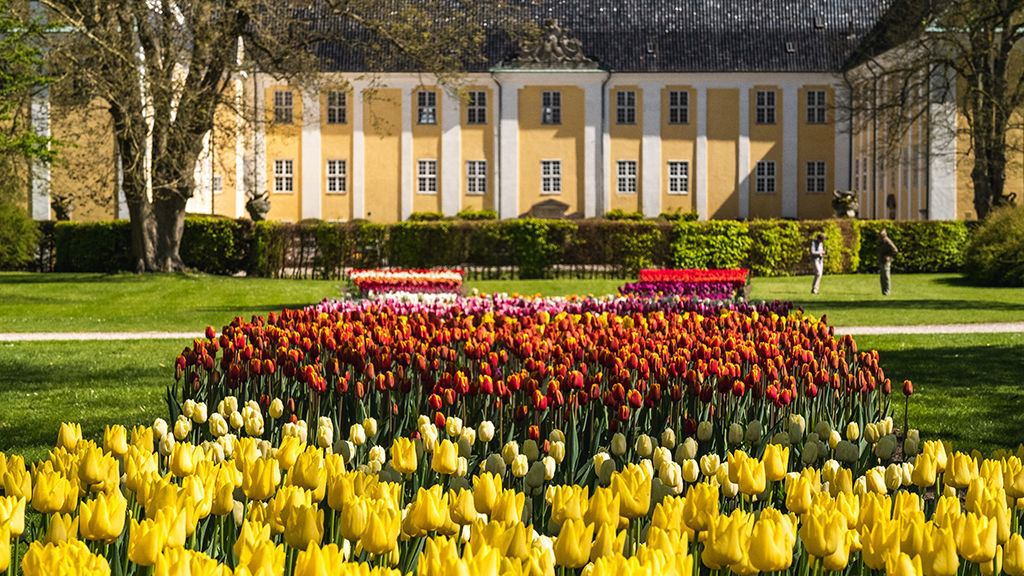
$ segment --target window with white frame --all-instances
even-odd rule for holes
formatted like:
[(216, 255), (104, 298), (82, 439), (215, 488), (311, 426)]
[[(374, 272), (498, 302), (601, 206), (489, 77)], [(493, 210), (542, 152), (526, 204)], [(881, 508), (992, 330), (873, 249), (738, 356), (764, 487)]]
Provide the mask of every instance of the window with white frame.
[(223, 194), (223, 177), (220, 175), (214, 175), (212, 179), (212, 190), (214, 194)]
[(541, 160), (541, 194), (561, 194), (561, 164), (560, 160)]
[(347, 165), (346, 160), (342, 159), (331, 160), (327, 160), (326, 172), (327, 193), (345, 193), (347, 190)]
[(617, 192), (621, 194), (635, 194), (637, 190), (637, 162), (632, 160), (621, 160), (617, 162)]
[(341, 90), (332, 90), (328, 92), (327, 105), (327, 120), (328, 124), (345, 124), (347, 121), (347, 95), (345, 91)]
[(486, 193), (487, 185), (487, 164), (486, 160), (466, 160), (466, 193), (469, 195), (482, 195)]
[(852, 183), (854, 190), (858, 189), (860, 184), (860, 159), (855, 157), (854, 161), (854, 165)]
[(755, 118), (756, 124), (775, 124), (776, 120), (776, 92), (773, 90), (760, 90), (756, 92), (756, 111)]
[(823, 161), (809, 161), (806, 165), (807, 175), (806, 189), (807, 193), (812, 194), (824, 193), (826, 185), (826, 163)]
[(487, 91), (470, 91), (467, 109), (467, 124), (486, 124), (487, 120), (486, 108), (487, 104)]
[(688, 91), (669, 91), (669, 124), (688, 124)]
[(869, 188), (869, 166), (866, 157), (861, 157), (861, 177), (862, 185), (861, 190), (866, 192)]
[(668, 164), (668, 190), (669, 194), (676, 194), (683, 195), (688, 194), (689, 188), (689, 165), (688, 161), (669, 161)]
[(289, 90), (283, 91), (274, 91), (273, 101), (274, 111), (274, 122), (282, 124), (291, 124), (293, 121), (293, 113), (294, 109), (293, 100), (293, 92)]
[(616, 96), (616, 124), (636, 124), (636, 91), (617, 91)]
[(544, 91), (542, 94), (542, 124), (561, 124), (561, 93), (557, 91)]
[(807, 106), (806, 118), (808, 124), (824, 124), (826, 121), (826, 90), (807, 90), (806, 94)]
[(431, 125), (437, 123), (436, 107), (437, 105), (437, 95), (435, 91), (419, 91), (417, 94), (418, 124), (424, 124)]
[(771, 194), (776, 192), (776, 163), (773, 161), (760, 161), (756, 163), (755, 182), (755, 193)]
[(437, 161), (434, 159), (422, 159), (418, 161), (418, 167), (417, 174), (418, 178), (417, 187), (417, 192), (423, 194), (437, 194)]
[(273, 164), (274, 168), (274, 193), (292, 193), (294, 190), (294, 161), (289, 159), (276, 159)]

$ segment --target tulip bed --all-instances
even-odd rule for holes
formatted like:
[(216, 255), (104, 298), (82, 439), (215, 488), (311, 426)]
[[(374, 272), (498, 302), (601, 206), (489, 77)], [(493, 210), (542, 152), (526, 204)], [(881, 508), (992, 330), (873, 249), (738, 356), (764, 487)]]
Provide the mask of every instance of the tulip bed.
[(748, 271), (744, 269), (710, 270), (694, 269), (666, 270), (658, 269), (654, 270), (645, 269), (640, 271), (639, 282), (627, 283), (619, 289), (620, 293), (648, 297), (660, 295), (674, 295), (693, 298), (716, 300), (730, 300), (742, 295), (748, 280)]
[(460, 269), (412, 270), (385, 270), (372, 269), (368, 270), (351, 270), (348, 275), (350, 279), (359, 290), (362, 295), (371, 296), (400, 292), (405, 293), (434, 294), (458, 294), (462, 287), (464, 272)]

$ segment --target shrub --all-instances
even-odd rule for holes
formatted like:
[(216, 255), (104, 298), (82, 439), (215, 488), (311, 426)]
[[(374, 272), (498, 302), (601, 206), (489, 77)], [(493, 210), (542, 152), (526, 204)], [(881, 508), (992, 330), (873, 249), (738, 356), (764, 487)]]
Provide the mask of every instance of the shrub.
[(619, 266), (622, 277), (636, 277), (641, 269), (653, 267), (652, 254), (656, 244), (661, 239), (661, 233), (654, 222), (643, 221), (641, 222), (629, 222), (627, 226), (615, 226), (614, 231), (610, 236), (611, 246), (613, 250), (611, 254), (611, 262)]
[(57, 223), (54, 228), (54, 240), (56, 256), (55, 271), (62, 272), (96, 272), (109, 273), (128, 270), (134, 270), (132, 253), (131, 226), (129, 220), (116, 220), (87, 223), (66, 221)]
[(561, 251), (559, 246), (549, 240), (549, 229), (547, 221), (538, 219), (517, 219), (506, 222), (502, 230), (504, 239), (508, 244), (511, 254), (512, 263), (519, 267), (519, 278), (530, 279), (545, 278), (549, 276), (550, 268), (556, 261)]
[(697, 268), (716, 269), (737, 268), (748, 259), (752, 242), (749, 236), (749, 229), (746, 224), (726, 221), (688, 222), (678, 221), (674, 227), (675, 239), (673, 243), (673, 265), (677, 268)]
[(404, 222), (395, 224), (390, 227), (387, 245), (389, 265), (412, 269), (429, 268), (437, 266), (456, 266), (461, 264), (462, 254), (451, 238), (451, 222)]
[(749, 223), (749, 233), (752, 241), (749, 256), (750, 268), (758, 276), (790, 276), (807, 251), (800, 233), (799, 227), (796, 222), (781, 220), (757, 220)]
[(639, 211), (630, 212), (626, 212), (621, 209), (614, 209), (604, 214), (605, 219), (614, 221), (627, 220), (640, 221), (646, 219), (643, 213)]
[(968, 278), (980, 285), (1024, 287), (1024, 206), (1002, 208), (993, 212), (973, 234), (965, 252), (963, 271)]
[(699, 214), (695, 211), (683, 212), (678, 208), (672, 212), (662, 212), (659, 216), (659, 218), (670, 222), (683, 221), (697, 221), (699, 218)]
[(445, 217), (443, 213), (439, 212), (413, 212), (408, 216), (408, 221), (413, 222), (438, 221), (443, 220)]
[(9, 202), (0, 201), (0, 269), (6, 270), (23, 268), (32, 262), (39, 239), (39, 230), (36, 224), (27, 212), (19, 205)]
[(857, 271), (866, 272), (877, 271), (878, 232), (884, 228), (899, 251), (893, 259), (893, 269), (904, 272), (946, 272), (957, 271), (963, 262), (963, 255), (968, 239), (968, 229), (965, 223), (960, 221), (859, 221), (855, 223), (860, 239), (860, 261)]
[(210, 274), (231, 275), (239, 269), (241, 264), (235, 242), (236, 231), (239, 226), (238, 222), (230, 219), (203, 217), (187, 217), (184, 221), (184, 227), (179, 254), (182, 260), (188, 267)]
[(474, 221), (487, 220), (497, 220), (498, 216), (497, 211), (485, 209), (477, 211), (470, 209), (465, 209), (457, 213), (456, 217), (457, 219)]

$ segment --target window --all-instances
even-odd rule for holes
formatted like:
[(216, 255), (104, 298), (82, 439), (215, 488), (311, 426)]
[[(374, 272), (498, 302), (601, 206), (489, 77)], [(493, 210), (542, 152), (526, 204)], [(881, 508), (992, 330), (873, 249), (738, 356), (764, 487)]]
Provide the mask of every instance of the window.
[(342, 159), (338, 160), (327, 160), (327, 193), (345, 193), (347, 189), (347, 169), (346, 160)]
[(775, 165), (775, 161), (758, 161), (756, 167), (755, 192), (768, 194), (775, 193), (776, 189), (776, 182), (775, 178), (776, 174)]
[(347, 111), (346, 107), (347, 101), (347, 93), (341, 90), (332, 90), (328, 92), (327, 120), (328, 124), (345, 124), (347, 121)]
[(541, 162), (542, 180), (541, 190), (542, 194), (561, 194), (561, 165), (560, 160), (546, 160)]
[(466, 162), (466, 193), (472, 195), (481, 195), (486, 193), (487, 169), (487, 164), (486, 160), (470, 160)]
[(274, 193), (292, 193), (294, 190), (294, 183), (293, 160), (274, 160)]
[(437, 190), (437, 161), (432, 159), (427, 160), (418, 160), (418, 177), (417, 192), (423, 194), (436, 194)]
[(556, 91), (546, 91), (542, 93), (542, 124), (561, 124), (561, 93)]
[(635, 194), (637, 190), (637, 161), (617, 161), (617, 192), (621, 194)]
[(776, 120), (775, 111), (776, 95), (775, 91), (756, 91), (756, 124), (775, 124)]
[(292, 91), (275, 91), (273, 100), (274, 108), (274, 123), (291, 124), (293, 121), (293, 95)]
[(671, 91), (669, 94), (669, 124), (688, 124), (688, 91)]
[(860, 181), (860, 159), (856, 158), (854, 161), (854, 166), (852, 182), (853, 187), (855, 190), (858, 188)]
[(418, 124), (437, 124), (436, 109), (436, 91), (419, 91), (417, 94), (418, 120)]
[(811, 194), (824, 193), (826, 188), (826, 163), (822, 161), (811, 161), (807, 163), (807, 193)]
[(469, 91), (469, 100), (467, 110), (467, 124), (486, 124), (486, 117), (487, 93), (484, 91)]
[(862, 169), (861, 173), (862, 187), (862, 191), (869, 191), (869, 168), (868, 163), (866, 157), (861, 157), (861, 165)]
[(689, 188), (689, 165), (687, 161), (668, 161), (669, 175), (669, 194), (678, 194), (683, 195), (688, 194)]
[(633, 91), (618, 91), (616, 94), (616, 120), (617, 124), (636, 124), (636, 93)]
[(807, 124), (824, 124), (826, 121), (826, 91), (822, 90), (807, 90)]
[(212, 181), (212, 189), (214, 194), (223, 194), (223, 177), (220, 175), (214, 175)]

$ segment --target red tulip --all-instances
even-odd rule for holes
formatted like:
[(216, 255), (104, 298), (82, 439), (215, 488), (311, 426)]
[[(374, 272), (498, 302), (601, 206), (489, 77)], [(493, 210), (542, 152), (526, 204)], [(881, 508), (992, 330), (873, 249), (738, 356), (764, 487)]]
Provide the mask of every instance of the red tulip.
[(909, 396), (913, 394), (913, 386), (911, 380), (905, 380), (903, 384), (903, 392), (905, 396)]

